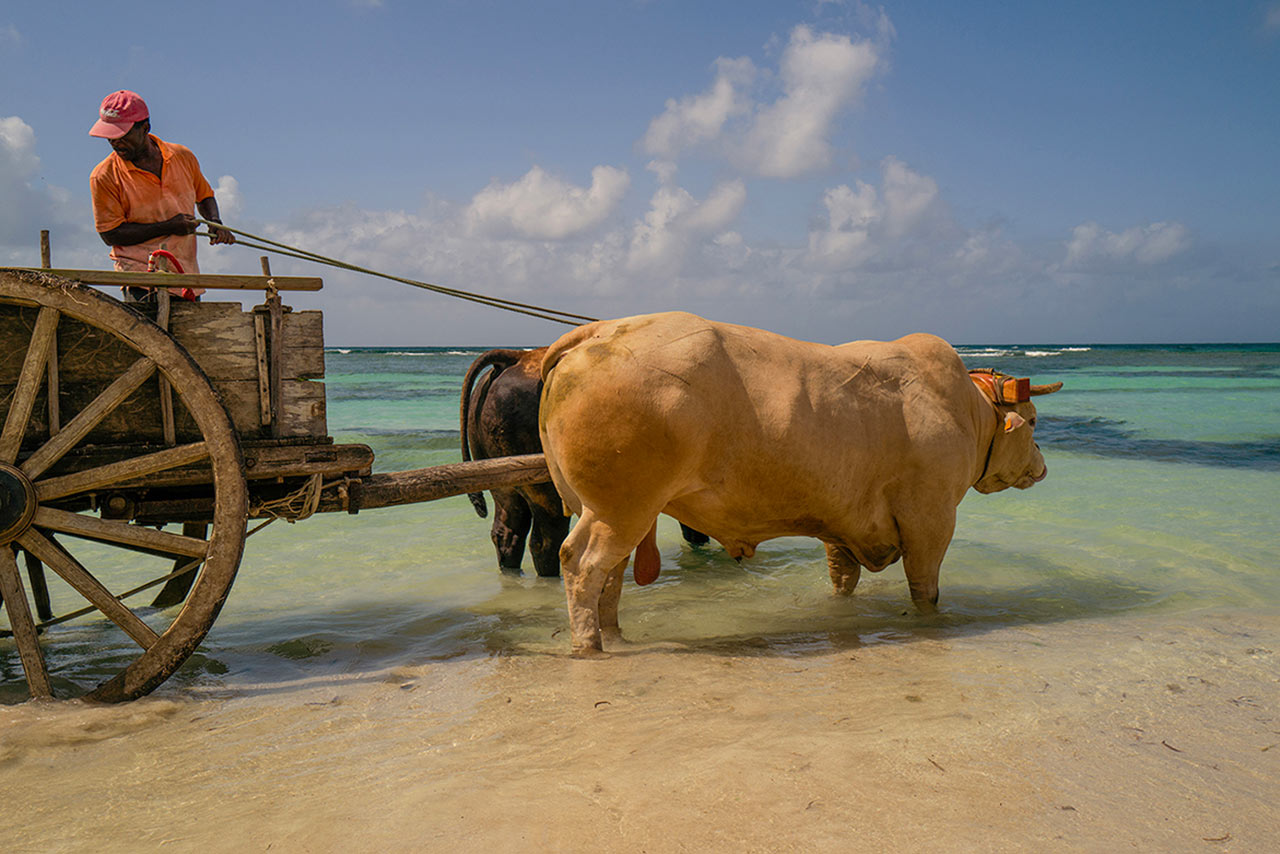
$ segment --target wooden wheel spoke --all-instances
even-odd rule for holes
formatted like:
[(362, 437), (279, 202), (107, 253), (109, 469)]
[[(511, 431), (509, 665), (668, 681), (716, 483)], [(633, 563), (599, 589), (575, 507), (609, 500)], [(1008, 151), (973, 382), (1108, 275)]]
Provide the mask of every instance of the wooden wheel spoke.
[(32, 522), (34, 526), (93, 540), (136, 548), (145, 551), (177, 556), (206, 557), (209, 543), (203, 539), (164, 532), (147, 527), (114, 520), (106, 520), (83, 514), (69, 512), (41, 506), (36, 512)]
[(0, 462), (14, 463), (24, 436), (41, 380), (44, 379), (46, 363), (55, 338), (59, 315), (58, 310), (48, 307), (42, 307), (38, 316), (4, 425), (0, 433)]
[(97, 467), (73, 474), (39, 481), (35, 485), (38, 500), (44, 502), (74, 494), (92, 491), (107, 486), (196, 462), (208, 457), (209, 452), (205, 442), (197, 442)]
[(56, 543), (34, 529), (29, 529), (19, 537), (19, 544), (50, 567), (81, 595), (108, 617), (145, 650), (150, 648), (160, 637), (103, 585), (73, 556)]
[(31, 695), (35, 698), (46, 698), (51, 696), (51, 689), (42, 650), (40, 646), (36, 628), (21, 580), (13, 551), (7, 544), (0, 546), (0, 594), (3, 598)]
[(139, 359), (90, 403), (58, 433), (22, 463), (21, 468), (29, 478), (35, 479), (55, 463), (129, 396), (154, 372), (156, 365), (151, 359), (144, 357)]

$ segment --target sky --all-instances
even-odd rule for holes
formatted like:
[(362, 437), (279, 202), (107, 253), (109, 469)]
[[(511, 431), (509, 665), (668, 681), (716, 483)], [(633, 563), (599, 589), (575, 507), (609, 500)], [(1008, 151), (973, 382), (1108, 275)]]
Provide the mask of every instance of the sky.
[[(94, 233), (87, 178), (110, 148), (87, 134), (104, 94), (126, 87), (145, 97), (156, 136), (194, 150), (231, 227), (394, 275), (601, 318), (677, 309), (826, 343), (930, 331), (958, 344), (1280, 341), (1280, 0), (1080, 0), (1076, 3), (651, 0), (337, 0), (112, 4), (48, 1), (0, 4), (0, 265), (37, 266), (39, 230), (49, 228), (57, 267), (111, 269), (106, 247)], [(323, 292), (290, 296), (296, 309), (322, 309), (330, 346), (533, 346), (552, 342), (566, 327), (348, 272), (276, 257), (277, 274), (324, 276)], [(258, 250), (203, 246), (199, 258), (205, 273), (258, 273)]]

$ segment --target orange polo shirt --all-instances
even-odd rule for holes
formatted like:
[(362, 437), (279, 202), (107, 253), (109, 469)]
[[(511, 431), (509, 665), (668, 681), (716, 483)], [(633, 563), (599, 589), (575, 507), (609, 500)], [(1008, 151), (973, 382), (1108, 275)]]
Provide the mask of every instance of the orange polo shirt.
[[(195, 155), (185, 146), (169, 143), (150, 135), (160, 148), (163, 160), (162, 174), (159, 178), (113, 152), (94, 168), (89, 179), (96, 229), (100, 234), (128, 222), (153, 223), (167, 220), (180, 213), (195, 214), (195, 204), (215, 194), (203, 175)], [(186, 273), (198, 273), (195, 235), (168, 235), (131, 246), (113, 246), (110, 253), (117, 270), (146, 271), (151, 251), (164, 248), (176, 256)]]

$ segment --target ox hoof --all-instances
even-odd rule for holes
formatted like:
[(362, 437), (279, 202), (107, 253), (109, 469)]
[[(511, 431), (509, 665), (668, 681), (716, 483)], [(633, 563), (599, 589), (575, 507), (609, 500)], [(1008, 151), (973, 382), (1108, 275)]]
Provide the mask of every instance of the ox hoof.
[(913, 603), (918, 614), (925, 616), (936, 615), (938, 611), (936, 600), (922, 599), (914, 599)]
[(609, 654), (605, 652), (600, 648), (592, 646), (574, 648), (571, 653), (571, 658), (582, 660), (597, 660), (610, 658)]
[(624, 643), (625, 641), (621, 629), (617, 627), (607, 627), (601, 629), (603, 641), (611, 645), (617, 643)]

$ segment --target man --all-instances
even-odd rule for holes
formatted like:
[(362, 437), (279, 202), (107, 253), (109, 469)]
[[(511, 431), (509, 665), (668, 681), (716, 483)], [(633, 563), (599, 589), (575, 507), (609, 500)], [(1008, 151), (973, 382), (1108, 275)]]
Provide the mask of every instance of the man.
[[(99, 121), (91, 128), (89, 135), (108, 139), (114, 152), (96, 166), (89, 177), (96, 229), (109, 247), (116, 270), (146, 271), (153, 251), (163, 248), (176, 258), (185, 273), (198, 273), (195, 232), (198, 226), (191, 211), (198, 210), (201, 218), (213, 222), (221, 222), (213, 190), (201, 172), (196, 156), (185, 146), (166, 142), (150, 134), (149, 111), (143, 99), (133, 91), (121, 90), (106, 96), (101, 104)], [(210, 226), (212, 244), (232, 244), (236, 240), (231, 232)], [(130, 295), (138, 299), (150, 289), (130, 289)]]

